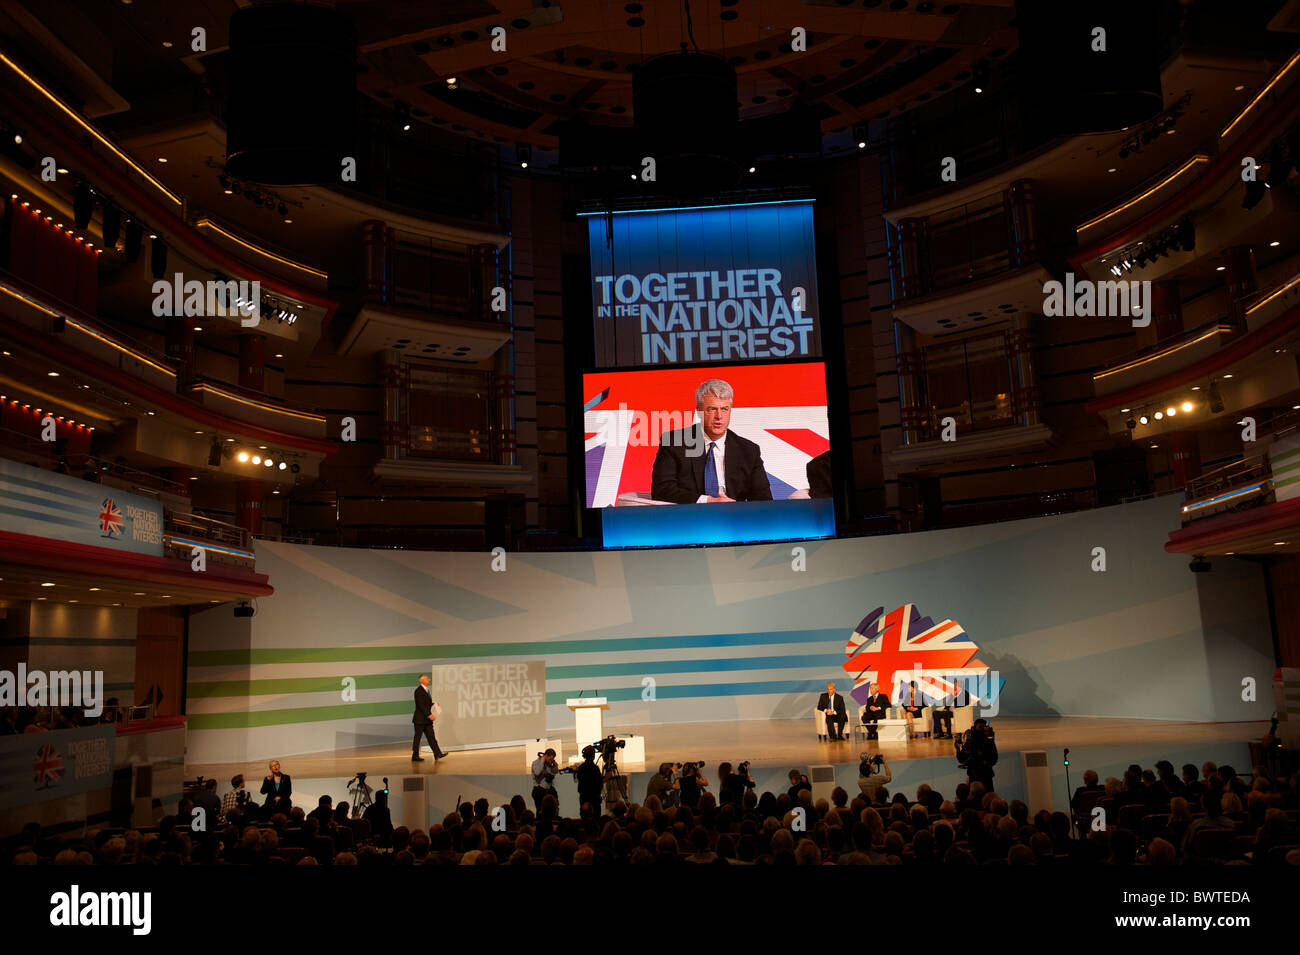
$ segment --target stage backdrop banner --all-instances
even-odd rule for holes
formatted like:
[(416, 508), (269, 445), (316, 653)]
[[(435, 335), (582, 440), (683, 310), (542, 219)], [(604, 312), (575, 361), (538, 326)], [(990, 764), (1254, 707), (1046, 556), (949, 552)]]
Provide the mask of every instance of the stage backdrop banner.
[(97, 726), (7, 737), (0, 742), (0, 808), (10, 808), (108, 788), (112, 783), (116, 728), (109, 724)]
[(440, 747), (466, 747), (546, 737), (546, 660), (504, 662), (492, 661), (445, 664), (432, 667), (430, 694), (442, 709), (434, 728)]

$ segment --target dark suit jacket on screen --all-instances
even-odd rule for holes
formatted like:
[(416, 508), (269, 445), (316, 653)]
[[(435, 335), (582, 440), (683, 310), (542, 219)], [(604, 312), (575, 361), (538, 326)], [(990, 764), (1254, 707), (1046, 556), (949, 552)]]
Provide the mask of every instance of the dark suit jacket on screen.
[[(707, 440), (702, 446), (699, 442), (700, 425), (691, 428), (664, 433), (653, 465), (651, 495), (653, 499), (680, 503), (695, 503), (704, 492)], [(728, 496), (737, 501), (773, 500), (771, 490), (758, 445), (728, 430), (725, 441), (725, 473), (721, 482)], [(702, 447), (705, 451), (694, 457), (687, 456), (687, 451)]]

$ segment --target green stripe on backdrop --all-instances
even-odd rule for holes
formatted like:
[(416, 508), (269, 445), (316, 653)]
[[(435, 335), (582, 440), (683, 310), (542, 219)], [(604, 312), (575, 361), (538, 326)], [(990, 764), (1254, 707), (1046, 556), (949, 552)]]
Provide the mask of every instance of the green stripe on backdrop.
[[(303, 678), (191, 682), (187, 686), (187, 696), (191, 698), (213, 698), (292, 694), (296, 693), (341, 692), (343, 688), (342, 680), (349, 675)], [(355, 675), (356, 690), (385, 689), (399, 687), (410, 687), (413, 692), (420, 673)]]
[[(244, 729), (278, 725), (402, 715), (409, 717), (412, 705), (408, 700), (386, 702), (342, 704), (323, 707), (305, 707), (252, 712), (235, 712), (192, 715), (188, 717), (188, 729), (193, 730)], [(659, 686), (655, 694), (657, 699), (683, 699), (701, 697), (813, 693), (824, 687), (822, 679), (734, 684)], [(640, 685), (632, 687), (600, 688), (600, 696), (613, 701), (641, 700), (643, 689)], [(546, 694), (546, 705), (562, 705), (575, 691), (560, 691)]]
[(368, 647), (236, 649), (193, 651), (189, 655), (188, 666), (193, 667), (373, 661), (431, 659), (458, 659), (499, 656), (532, 657), (570, 653), (611, 653), (691, 647), (746, 646), (779, 643), (808, 643), (847, 639), (850, 627), (816, 630), (626, 638), (556, 640), (519, 643), (498, 643), (451, 645), (415, 645)]
[[(819, 667), (836, 668), (845, 658), (839, 654), (811, 654), (806, 656), (742, 657), (671, 661), (656, 661), (547, 667), (545, 673), (547, 680), (605, 678), (610, 677), (655, 675), (673, 673), (715, 672)], [(219, 698), (342, 691), (342, 679), (351, 675), (341, 672), (335, 675), (305, 678), (211, 681), (193, 681), (188, 684), (187, 693), (192, 698)], [(358, 675), (354, 677), (357, 690), (383, 689), (409, 686), (413, 688), (421, 671), (408, 673)]]

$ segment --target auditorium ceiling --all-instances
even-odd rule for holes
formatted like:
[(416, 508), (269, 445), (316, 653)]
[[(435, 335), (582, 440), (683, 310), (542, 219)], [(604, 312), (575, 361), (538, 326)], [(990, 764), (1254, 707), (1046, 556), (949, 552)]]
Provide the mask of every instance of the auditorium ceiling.
[[(742, 119), (758, 118), (802, 105), (818, 116), (824, 134), (839, 133), (837, 148), (849, 148), (853, 124), (888, 117), (944, 95), (970, 81), (977, 64), (993, 65), (1016, 47), (1013, 0), (952, 3), (905, 0), (619, 0), (341, 0), (334, 6), (350, 15), (358, 31), (358, 92), (411, 118), (484, 142), (526, 143), (545, 151), (558, 147), (558, 124), (577, 119), (593, 125), (632, 126), (632, 77), (642, 60), (686, 47), (723, 54), (737, 68)], [(77, 5), (88, 26), (112, 37), (112, 48), (98, 54), (112, 59), (113, 89), (128, 101), (137, 116), (168, 99), (168, 71), (221, 72), (230, 14), (246, 3), (235, 0), (105, 0), (91, 6)], [(193, 28), (206, 30), (206, 53), (190, 51)], [(493, 49), (493, 27), (503, 28), (505, 50)], [(796, 29), (804, 32), (806, 50), (797, 50)]]

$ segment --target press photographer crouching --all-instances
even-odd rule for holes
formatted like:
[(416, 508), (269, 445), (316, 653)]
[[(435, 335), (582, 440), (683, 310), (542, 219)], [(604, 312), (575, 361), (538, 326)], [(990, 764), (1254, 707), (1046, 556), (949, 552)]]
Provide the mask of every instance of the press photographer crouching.
[(658, 772), (647, 782), (646, 799), (647, 803), (652, 796), (658, 797), (663, 808), (677, 807), (680, 803), (681, 784), (676, 775), (675, 768), (680, 768), (680, 764), (676, 767), (670, 762), (660, 763)]
[(531, 765), (531, 772), (534, 784), (532, 790), (532, 795), (537, 812), (540, 816), (542, 800), (548, 795), (555, 796), (558, 804), (558, 795), (553, 784), (554, 778), (560, 771), (554, 749), (548, 748), (543, 752), (539, 752)]
[(954, 744), (959, 767), (967, 769), (969, 781), (982, 783), (989, 792), (993, 790), (993, 766), (999, 759), (993, 731), (987, 720), (981, 717), (975, 720), (970, 730), (955, 737)]
[(858, 784), (861, 794), (871, 803), (877, 803), (879, 791), (888, 783), (892, 781), (892, 773), (884, 756), (879, 754), (863, 753), (859, 768), (859, 775)]

